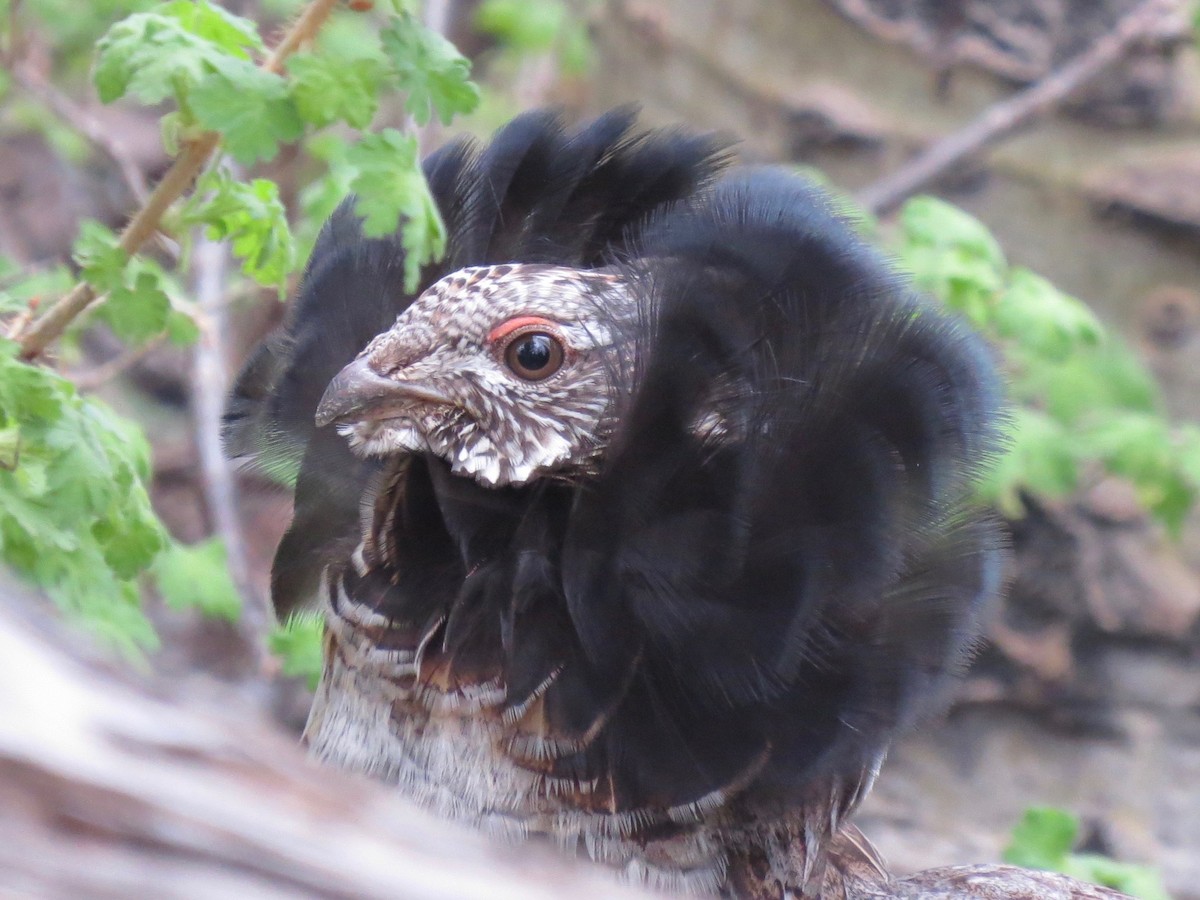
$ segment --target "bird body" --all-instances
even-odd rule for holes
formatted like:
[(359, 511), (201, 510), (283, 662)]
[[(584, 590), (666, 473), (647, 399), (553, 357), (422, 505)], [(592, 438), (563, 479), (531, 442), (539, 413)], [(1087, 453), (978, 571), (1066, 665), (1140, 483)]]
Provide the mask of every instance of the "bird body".
[(630, 111), (616, 111), (572, 133), (547, 113), (519, 117), (482, 149), (455, 143), (429, 158), (425, 171), (450, 236), (447, 260), (426, 270), (418, 296), (404, 293), (399, 238), (366, 239), (347, 206), (323, 230), (287, 325), (247, 362), (226, 414), (229, 451), (296, 474), (294, 518), (271, 573), (277, 610), (314, 602), (326, 612), (325, 669), (305, 736), (316, 757), (382, 778), (442, 814), (509, 837), (541, 837), (654, 886), (724, 896), (828, 896), (879, 864), (845, 821), (871, 786), (893, 737), (938, 706), (961, 668), (1001, 579), (1002, 543), (995, 523), (971, 502), (973, 481), (995, 451), (999, 393), (987, 351), (973, 334), (911, 288), (813, 185), (780, 170), (733, 168), (723, 143), (682, 132), (634, 132)]

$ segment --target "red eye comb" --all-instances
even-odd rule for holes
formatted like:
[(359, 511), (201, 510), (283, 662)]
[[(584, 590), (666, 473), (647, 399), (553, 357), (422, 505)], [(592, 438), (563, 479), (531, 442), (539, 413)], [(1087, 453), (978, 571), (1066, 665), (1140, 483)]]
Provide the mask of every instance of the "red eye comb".
[(551, 329), (557, 329), (557, 323), (545, 318), (536, 316), (519, 316), (508, 320), (494, 327), (487, 335), (487, 342), (492, 343), (497, 343), (519, 329), (531, 326), (539, 326)]

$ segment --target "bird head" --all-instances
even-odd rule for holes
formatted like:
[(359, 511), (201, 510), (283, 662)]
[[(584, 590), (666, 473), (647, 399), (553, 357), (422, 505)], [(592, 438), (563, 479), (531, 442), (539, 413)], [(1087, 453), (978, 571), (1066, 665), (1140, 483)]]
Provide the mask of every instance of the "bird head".
[(542, 474), (565, 475), (587, 470), (599, 453), (615, 399), (624, 390), (619, 335), (621, 312), (630, 306), (624, 279), (609, 272), (546, 265), (514, 264), (462, 269), (441, 279), (424, 292), (331, 381), (316, 410), (317, 426), (334, 424), (361, 456), (385, 456), (407, 452), (428, 452), (443, 458), (455, 472), (489, 486), (520, 485)]

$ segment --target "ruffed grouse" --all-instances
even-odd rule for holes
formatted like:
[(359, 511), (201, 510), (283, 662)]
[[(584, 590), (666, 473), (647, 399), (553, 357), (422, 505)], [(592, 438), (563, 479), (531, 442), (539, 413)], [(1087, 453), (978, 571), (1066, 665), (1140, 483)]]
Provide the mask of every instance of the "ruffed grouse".
[(524, 115), (482, 148), (459, 141), (432, 155), (424, 168), (449, 232), (446, 260), (425, 270), (417, 297), (404, 292), (400, 239), (365, 239), (351, 206), (337, 212), (321, 234), (287, 325), (258, 349), (241, 374), (226, 418), (229, 451), (283, 471), (297, 467), (294, 519), (276, 554), (272, 588), (279, 613), (316, 602), (326, 613), (325, 668), (305, 736), (316, 757), (388, 780), (426, 807), (504, 836), (541, 836), (655, 886), (729, 896), (815, 896), (844, 882), (847, 860), (872, 866), (870, 852), (843, 823), (871, 786), (894, 735), (940, 702), (1002, 577), (998, 529), (970, 503), (973, 478), (996, 448), (997, 382), (981, 341), (910, 288), (813, 186), (782, 170), (734, 168), (721, 141), (674, 131), (638, 133), (624, 110), (570, 133), (550, 114)]

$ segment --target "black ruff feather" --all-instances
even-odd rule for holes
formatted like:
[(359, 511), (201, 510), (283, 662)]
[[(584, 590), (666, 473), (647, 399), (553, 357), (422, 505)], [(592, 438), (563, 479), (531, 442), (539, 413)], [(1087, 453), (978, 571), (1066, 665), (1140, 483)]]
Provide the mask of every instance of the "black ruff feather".
[[(505, 745), (514, 759), (568, 784), (594, 783), (580, 805), (606, 812), (682, 809), (738, 792), (790, 802), (822, 777), (853, 780), (875, 765), (894, 734), (936, 703), (959, 668), (1000, 579), (1001, 545), (995, 525), (970, 504), (972, 480), (995, 450), (999, 397), (988, 353), (976, 337), (913, 291), (810, 184), (774, 170), (745, 170), (717, 179), (728, 159), (714, 140), (676, 133), (634, 134), (631, 112), (621, 110), (571, 134), (543, 113), (518, 118), (481, 151), (459, 143), (432, 157), (425, 168), (450, 230), (450, 258), (425, 272), (424, 284), (463, 266), (511, 261), (617, 269), (635, 286), (640, 316), (627, 331), (637, 376), (597, 475), (572, 483), (549, 479), (495, 490), (453, 475), (438, 458), (358, 461), (330, 429), (315, 430), (312, 415), (329, 379), (413, 300), (401, 291), (403, 258), (397, 239), (364, 240), (349, 209), (338, 212), (322, 234), (288, 326), (247, 364), (229, 405), (227, 441), (234, 454), (256, 454), (268, 465), (299, 467), (295, 519), (275, 558), (274, 600), (282, 613), (307, 599), (328, 565), (353, 597), (393, 619), (399, 640), (426, 646), (420, 678), (444, 691), (496, 679), (505, 686)], [(368, 572), (360, 576), (347, 563), (366, 522)]]

